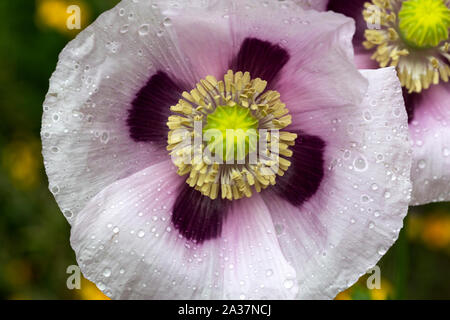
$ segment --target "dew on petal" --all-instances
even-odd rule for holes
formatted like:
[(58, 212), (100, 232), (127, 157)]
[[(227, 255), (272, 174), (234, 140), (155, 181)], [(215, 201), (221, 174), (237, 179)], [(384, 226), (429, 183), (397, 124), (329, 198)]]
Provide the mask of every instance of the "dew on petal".
[(68, 219), (71, 219), (73, 216), (73, 212), (70, 210), (64, 210), (63, 212), (64, 216)]
[(106, 289), (106, 287), (104, 283), (102, 282), (98, 282), (97, 285), (98, 289), (102, 291)]
[(119, 31), (123, 34), (128, 32), (129, 28), (129, 26), (130, 25), (126, 24), (122, 26)]
[(148, 34), (150, 30), (150, 28), (149, 24), (142, 24), (139, 28), (138, 33), (140, 34), (138, 35), (144, 36)]
[(286, 289), (291, 289), (294, 285), (294, 281), (292, 279), (289, 279), (285, 280), (283, 284)]
[(369, 121), (373, 120), (372, 119), (372, 115), (371, 112), (367, 110), (367, 111), (364, 112), (363, 115), (364, 120)]
[(380, 255), (384, 255), (387, 251), (388, 250), (384, 247), (382, 246), (378, 248), (378, 254)]
[(418, 164), (418, 168), (420, 169), (424, 169), (426, 166), (426, 164), (425, 160), (419, 160)]
[(56, 186), (51, 187), (51, 191), (54, 195), (58, 194), (60, 190), (59, 186), (55, 185)]
[(106, 277), (110, 277), (112, 272), (110, 268), (105, 268), (103, 271), (103, 276)]
[(363, 156), (356, 157), (353, 163), (355, 170), (361, 172), (366, 171), (368, 168), (368, 164), (366, 160)]

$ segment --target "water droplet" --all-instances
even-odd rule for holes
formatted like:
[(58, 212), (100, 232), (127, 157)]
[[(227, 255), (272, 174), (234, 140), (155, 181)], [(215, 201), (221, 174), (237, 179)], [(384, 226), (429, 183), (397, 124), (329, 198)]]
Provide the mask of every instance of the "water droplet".
[(100, 139), (102, 143), (107, 144), (109, 140), (109, 133), (107, 132), (103, 132), (100, 138)]
[(129, 26), (130, 25), (126, 24), (122, 26), (119, 31), (123, 34), (128, 32), (129, 28)]
[(376, 183), (374, 183), (371, 185), (371, 189), (374, 191), (378, 190), (379, 187), (378, 186)]
[(98, 289), (102, 291), (105, 290), (106, 287), (104, 283), (100, 282), (97, 284)]
[(163, 21), (163, 25), (167, 27), (172, 25), (172, 22), (170, 18), (165, 18)]
[(445, 146), (442, 151), (444, 157), (449, 157), (450, 155), (450, 149), (446, 148)]
[(141, 238), (145, 236), (145, 232), (143, 230), (139, 230), (137, 234), (138, 237)]
[(294, 281), (292, 279), (288, 279), (284, 281), (284, 287), (287, 289), (291, 289), (294, 285)]
[(355, 170), (360, 172), (365, 171), (367, 170), (368, 166), (366, 159), (362, 156), (356, 157), (353, 163)]
[(423, 169), (426, 167), (426, 163), (425, 160), (419, 160), (418, 164), (418, 168)]
[(269, 277), (273, 275), (273, 273), (274, 273), (272, 269), (268, 269), (266, 272), (266, 276)]
[(351, 151), (347, 150), (345, 150), (343, 155), (344, 159), (349, 159), (351, 155)]
[(275, 228), (275, 232), (278, 236), (279, 235), (283, 234), (284, 230), (284, 225), (280, 224), (277, 224), (273, 227)]
[(150, 26), (148, 24), (144, 24), (140, 26), (138, 31), (139, 35), (144, 36), (148, 34), (150, 29)]
[(71, 219), (73, 216), (73, 212), (70, 210), (64, 210), (63, 212), (64, 216), (68, 219)]
[(119, 227), (115, 226), (117, 227), (114, 227), (112, 231), (114, 231), (112, 232), (116, 234), (119, 233), (120, 230)]
[(372, 119), (372, 113), (371, 115), (370, 111), (365, 111), (363, 114), (363, 118), (367, 121), (371, 121)]
[(59, 193), (60, 189), (59, 190), (59, 186), (56, 185), (51, 188), (51, 192), (55, 195)]
[(388, 191), (387, 190), (384, 194), (385, 199), (389, 199), (391, 197), (391, 193)]
[(108, 277), (112, 276), (111, 275), (111, 269), (109, 268), (105, 268), (103, 272), (103, 276)]

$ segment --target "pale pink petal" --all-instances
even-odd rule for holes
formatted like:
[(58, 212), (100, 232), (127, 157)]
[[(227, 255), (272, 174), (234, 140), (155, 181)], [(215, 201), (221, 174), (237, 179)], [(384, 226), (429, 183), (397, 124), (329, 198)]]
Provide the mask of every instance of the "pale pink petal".
[[(350, 42), (354, 27), (352, 21), (340, 15), (304, 10), (290, 1), (269, 2), (252, 0), (212, 1), (197, 0), (148, 2), (125, 0), (81, 33), (62, 53), (45, 102), (42, 131), (44, 156), (51, 189), (72, 225), (71, 241), (83, 273), (108, 295), (114, 298), (159, 299), (237, 299), (329, 297), (356, 280), (357, 276), (373, 265), (396, 237), (406, 211), (409, 192), (410, 157), (406, 140), (406, 118), (399, 85), (393, 68), (365, 74), (371, 81), (371, 88), (362, 104), (369, 82), (357, 72)], [(285, 48), (291, 58), (280, 74), (276, 85), (294, 117), (294, 128), (322, 138), (326, 143), (326, 175), (318, 193), (301, 208), (302, 213), (319, 212), (302, 220), (298, 230), (306, 230), (301, 236), (292, 233), (283, 240), (279, 237), (283, 223), (300, 223), (295, 219), (283, 221), (273, 207), (285, 210), (286, 219), (294, 213), (288, 205), (263, 201), (264, 194), (234, 202), (224, 222), (221, 237), (198, 244), (183, 238), (172, 224), (171, 214), (179, 185), (184, 183), (161, 144), (134, 142), (126, 125), (129, 107), (136, 95), (158, 71), (165, 73), (167, 78), (191, 86), (207, 74), (221, 76), (245, 40), (252, 37)], [(317, 264), (318, 259), (310, 259), (311, 248), (322, 248), (329, 265)], [(357, 236), (364, 224), (377, 232), (362, 240)], [(298, 247), (299, 240), (308, 233), (312, 235)], [(370, 227), (369, 213), (374, 215), (374, 228)], [(325, 251), (329, 244), (341, 249)], [(302, 254), (292, 257), (296, 248)]]
[(259, 195), (235, 203), (224, 224), (222, 236), (198, 245), (181, 237), (171, 222), (171, 212), (179, 184), (184, 180), (176, 174), (171, 161), (166, 161), (143, 170), (127, 178), (118, 181), (106, 188), (90, 201), (73, 222), (71, 240), (79, 264), (84, 275), (96, 284), (104, 293), (113, 298), (130, 299), (292, 299), (297, 292), (294, 269), (288, 265), (282, 254), (276, 238), (271, 217), (267, 208)]
[(292, 299), (296, 296), (298, 289), (295, 270), (288, 264), (279, 247), (271, 215), (263, 200), (264, 195), (254, 194), (251, 198), (240, 200), (236, 202), (224, 227), (223, 234), (224, 243), (222, 247), (223, 254), (229, 258), (225, 264), (224, 280), (225, 298), (230, 299), (242, 298), (249, 299)]
[[(315, 119), (318, 127), (329, 127), (335, 138), (328, 136), (322, 136), (327, 143), (325, 155), (325, 175), (320, 187), (314, 196), (299, 208), (277, 198), (273, 195), (265, 199), (273, 218), (279, 241), (286, 259), (296, 268), (299, 288), (298, 298), (332, 298), (339, 292), (349, 287), (384, 255), (397, 238), (407, 212), (411, 186), (409, 178), (411, 158), (408, 140), (407, 121), (399, 81), (393, 68), (361, 72), (370, 81), (369, 90), (362, 104), (345, 109), (337, 108), (321, 121)], [(306, 120), (310, 116), (306, 113)]]
[[(244, 15), (246, 10), (242, 9), (235, 22), (239, 30), (235, 35), (237, 43), (249, 33), (260, 39), (278, 44), (287, 50), (290, 55), (290, 60), (283, 69), (275, 89), (280, 92), (283, 101), (293, 115), (298, 112), (299, 104), (304, 108), (329, 108), (339, 105), (353, 104), (360, 103), (363, 95), (367, 88), (367, 82), (358, 72), (353, 61), (353, 53), (351, 42), (354, 30), (354, 22), (350, 19), (343, 16), (329, 12), (321, 13), (314, 11), (300, 11), (298, 6), (283, 8), (277, 8), (276, 4), (271, 3), (273, 12), (277, 11), (277, 19), (271, 19), (272, 12), (262, 11), (256, 16)], [(281, 27), (281, 39), (279, 34), (271, 31)]]
[[(328, 2), (328, 0), (295, 0), (293, 1), (302, 7), (302, 8), (307, 9), (312, 9), (320, 11), (324, 11), (326, 9)], [(281, 0), (276, 0), (279, 1)]]
[(196, 4), (195, 2), (185, 6), (171, 6), (169, 2), (161, 1), (159, 5), (166, 17), (165, 25), (170, 25), (171, 34), (177, 45), (177, 49), (185, 55), (193, 73), (195, 73), (195, 79), (193, 84), (209, 75), (212, 75), (219, 79), (223, 77), (229, 67), (230, 62), (237, 51), (233, 46), (232, 41), (230, 21), (227, 16), (232, 3), (223, 1), (212, 1), (206, 5), (200, 1)]
[[(152, 4), (127, 0), (102, 15), (63, 50), (57, 68), (50, 81), (50, 88), (45, 101), (42, 128), (43, 151), (50, 187), (59, 205), (69, 219), (73, 218), (94, 195), (111, 183), (163, 159), (167, 153), (158, 144), (137, 143), (131, 139), (127, 121), (128, 112), (136, 95), (145, 85), (151, 76), (161, 71), (167, 73), (168, 77), (179, 82), (189, 89), (202, 77), (207, 74), (220, 75), (221, 70), (225, 72), (232, 57), (232, 53), (236, 54), (245, 38), (263, 35), (258, 29), (266, 29), (267, 41), (282, 42), (282, 37), (289, 28), (291, 38), (306, 31), (311, 35), (307, 20), (301, 20), (303, 10), (289, 1), (268, 4), (253, 0), (226, 2), (220, 1), (181, 1), (176, 6), (173, 2), (159, 1)], [(330, 29), (338, 18), (331, 14), (326, 17), (326, 28)], [(312, 10), (306, 17), (317, 15)], [(296, 25), (283, 25), (284, 20)], [(314, 19), (317, 25), (319, 16)], [(314, 40), (311, 36), (305, 40)]]
[(433, 86), (430, 89), (422, 91), (419, 102), (414, 109), (414, 115), (409, 127), (410, 136), (413, 142), (413, 160), (411, 177), (413, 182), (412, 205), (418, 205), (430, 202), (445, 201), (450, 201), (450, 88), (450, 84), (444, 83), (439, 85)]
[(131, 139), (129, 129), (126, 122), (131, 103), (137, 93), (157, 70), (177, 70), (177, 77), (189, 79), (188, 69), (183, 63), (185, 58), (169, 48), (173, 43), (169, 36), (157, 36), (158, 28), (165, 18), (156, 10), (152, 10), (149, 3), (135, 3), (131, 1), (122, 1), (120, 5), (100, 16), (96, 21), (77, 36), (60, 54), (58, 65), (50, 81), (50, 88), (45, 100), (41, 134), (46, 171), (49, 178), (49, 185), (60, 207), (70, 222), (94, 195), (113, 182), (136, 172), (167, 157), (167, 152), (162, 148), (152, 143), (137, 143)]

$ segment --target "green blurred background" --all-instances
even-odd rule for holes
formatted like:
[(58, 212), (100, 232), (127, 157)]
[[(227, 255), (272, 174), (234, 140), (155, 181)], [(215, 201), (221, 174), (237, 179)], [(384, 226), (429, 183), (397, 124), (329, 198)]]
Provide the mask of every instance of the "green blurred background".
[[(58, 55), (67, 42), (79, 32), (66, 29), (66, 21), (69, 15), (66, 10), (69, 5), (76, 4), (81, 8), (83, 29), (102, 12), (114, 6), (118, 0), (1, 0), (0, 8), (0, 215), (0, 299), (105, 299), (92, 283), (83, 278), (80, 290), (69, 290), (66, 285), (68, 266), (76, 264), (74, 254), (69, 245), (69, 225), (61, 214), (48, 188), (41, 155), (40, 134), (42, 105), (48, 86), (48, 80), (55, 68)], [(381, 290), (369, 290), (366, 285), (367, 276), (362, 277), (358, 283), (348, 290), (338, 295), (337, 299), (450, 299), (450, 278), (447, 273), (450, 269), (450, 204), (445, 203), (412, 208), (409, 214), (399, 239), (379, 264), (382, 277)]]

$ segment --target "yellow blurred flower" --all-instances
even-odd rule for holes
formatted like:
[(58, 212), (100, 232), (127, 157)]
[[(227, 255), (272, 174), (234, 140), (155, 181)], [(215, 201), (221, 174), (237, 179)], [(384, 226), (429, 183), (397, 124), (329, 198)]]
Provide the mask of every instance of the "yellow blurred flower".
[(388, 280), (382, 278), (381, 281), (380, 289), (373, 289), (369, 290), (370, 294), (372, 300), (386, 300), (392, 297), (393, 292), (393, 288), (391, 284)]
[(335, 300), (352, 300), (351, 293), (353, 287), (350, 287), (350, 288), (346, 290), (339, 293), (335, 298)]
[[(88, 7), (83, 1), (75, 0), (65, 1), (67, 0), (37, 0), (37, 11), (36, 16), (37, 24), (42, 26), (49, 27), (65, 34), (76, 33), (86, 26), (89, 19), (90, 13)], [(78, 7), (79, 9), (80, 29), (70, 29), (68, 26), (75, 20), (73, 20), (78, 13)]]
[(33, 274), (32, 268), (31, 264), (27, 261), (23, 260), (12, 260), (6, 264), (4, 272), (5, 272), (5, 279), (14, 287), (18, 287), (23, 286), (27, 284), (31, 281)]
[(23, 140), (16, 140), (6, 145), (2, 151), (2, 162), (3, 166), (9, 174), (12, 181), (15, 186), (20, 189), (28, 189), (34, 187), (38, 182), (41, 164), (42, 163), (40, 141), (34, 138), (28, 138)]
[(388, 280), (382, 278), (381, 280), (380, 289), (369, 289), (367, 286), (367, 276), (363, 276), (353, 286), (342, 292), (338, 294), (335, 298), (335, 300), (386, 300), (392, 297), (393, 291), (393, 287)]
[(22, 293), (18, 292), (14, 292), (10, 297), (9, 295), (8, 300), (32, 300), (32, 299), (29, 295)]
[(441, 249), (450, 246), (450, 216), (448, 215), (438, 214), (440, 215), (431, 215), (426, 217), (424, 224), (422, 235), (422, 239), (428, 246), (432, 248)]
[(410, 214), (407, 216), (406, 233), (406, 234), (409, 239), (416, 240), (420, 238), (423, 228), (423, 217), (417, 214)]
[(105, 295), (97, 288), (95, 284), (88, 280), (83, 277), (81, 279), (81, 288), (78, 292), (79, 298), (82, 300), (110, 300), (110, 298), (109, 298)]

